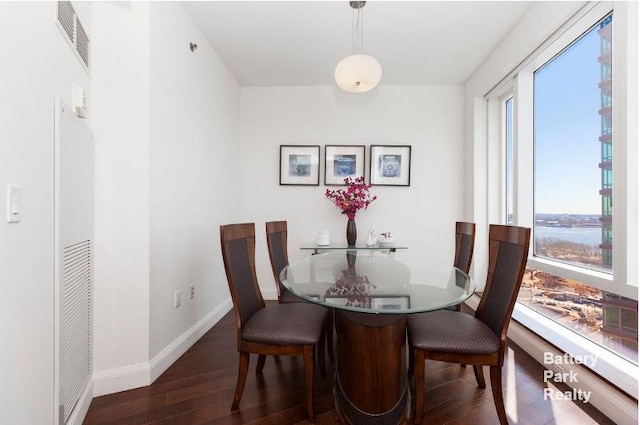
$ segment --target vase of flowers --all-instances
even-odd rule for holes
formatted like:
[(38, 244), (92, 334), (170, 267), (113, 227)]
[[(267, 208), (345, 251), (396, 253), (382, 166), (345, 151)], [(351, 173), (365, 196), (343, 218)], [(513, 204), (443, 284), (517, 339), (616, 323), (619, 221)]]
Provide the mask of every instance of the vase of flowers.
[(377, 199), (377, 196), (371, 195), (369, 191), (371, 185), (365, 184), (365, 180), (363, 176), (354, 178), (348, 177), (343, 180), (347, 186), (345, 189), (331, 190), (327, 189), (325, 193), (325, 197), (331, 200), (348, 218), (346, 235), (349, 246), (355, 246), (357, 237), (357, 230), (355, 220), (356, 214), (359, 210), (367, 208), (371, 203)]

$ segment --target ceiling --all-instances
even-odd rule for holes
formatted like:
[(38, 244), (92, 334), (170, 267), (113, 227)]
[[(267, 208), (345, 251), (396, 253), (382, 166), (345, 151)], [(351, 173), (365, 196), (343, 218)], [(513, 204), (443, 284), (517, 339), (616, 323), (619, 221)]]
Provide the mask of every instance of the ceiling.
[[(333, 74), (338, 61), (351, 53), (353, 10), (346, 1), (197, 1), (182, 3), (187, 12), (242, 86), (289, 86), (334, 85)], [(525, 12), (532, 1), (368, 1), (362, 12), (364, 25), (364, 52), (378, 58), (382, 68), (381, 85), (417, 85), (462, 84), (467, 80)]]

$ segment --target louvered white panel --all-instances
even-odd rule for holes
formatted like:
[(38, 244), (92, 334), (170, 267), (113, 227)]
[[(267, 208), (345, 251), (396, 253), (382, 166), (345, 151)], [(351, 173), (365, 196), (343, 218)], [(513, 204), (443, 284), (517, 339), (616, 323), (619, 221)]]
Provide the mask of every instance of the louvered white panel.
[(89, 70), (90, 59), (89, 55), (90, 49), (90, 40), (75, 11), (70, 1), (57, 1), (57, 22), (63, 33), (67, 36), (67, 40), (77, 56), (81, 61), (86, 70)]
[(79, 54), (81, 59), (88, 68), (89, 65), (89, 40), (87, 35), (84, 29), (79, 20), (77, 21), (76, 42), (76, 49)]
[(57, 19), (66, 34), (71, 42), (74, 42), (75, 38), (75, 33), (74, 29), (75, 21), (75, 12), (70, 2), (68, 1), (59, 1), (57, 11)]
[(86, 240), (64, 248), (63, 261), (63, 323), (62, 330), (63, 352), (63, 391), (64, 421), (66, 422), (91, 374), (91, 241)]
[(55, 208), (56, 223), (55, 228), (56, 249), (55, 254), (56, 330), (54, 342), (56, 349), (56, 367), (54, 374), (56, 389), (55, 400), (59, 410), (57, 424), (66, 425), (78, 417), (73, 415), (88, 407), (92, 372), (92, 256), (93, 212), (93, 145), (91, 133), (84, 121), (76, 116), (69, 107), (56, 101), (55, 126), (56, 130), (55, 147), (56, 157)]

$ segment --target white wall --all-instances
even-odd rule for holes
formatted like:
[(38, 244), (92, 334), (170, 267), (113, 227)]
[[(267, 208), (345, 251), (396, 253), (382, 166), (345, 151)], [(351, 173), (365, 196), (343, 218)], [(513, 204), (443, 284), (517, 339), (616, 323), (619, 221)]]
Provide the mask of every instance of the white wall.
[(324, 160), (324, 144), (366, 144), (367, 169), (369, 158), (369, 144), (408, 144), (412, 146), (411, 187), (375, 187), (371, 190), (379, 197), (367, 210), (359, 212), (356, 218), (359, 242), (364, 243), (369, 226), (373, 224), (378, 231), (391, 231), (399, 242), (407, 244), (413, 255), (421, 256), (429, 264), (450, 264), (453, 259), (455, 221), (463, 218), (463, 121), (462, 86), (434, 86), (388, 87), (381, 86), (372, 92), (357, 95), (345, 93), (334, 87), (248, 87), (242, 89), (242, 155), (234, 160), (241, 165), (241, 173), (233, 174), (241, 183), (242, 213), (234, 220), (256, 222), (256, 265), (260, 284), (265, 298), (275, 298), (275, 286), (267, 253), (264, 222), (272, 220), (287, 220), (289, 236), (288, 246), (290, 259), (299, 258), (301, 245), (315, 242), (318, 229), (328, 229), (333, 242), (345, 241), (346, 217), (324, 197), (324, 163), (321, 167), (320, 186), (279, 186), (279, 146), (283, 144), (322, 145), (321, 164)]
[[(220, 250), (219, 226), (233, 220), (239, 211), (240, 185), (233, 183), (241, 165), (235, 161), (240, 155), (240, 89), (237, 82), (178, 3), (151, 3), (150, 27), (151, 65), (150, 128), (151, 132), (149, 209), (150, 215), (150, 358), (154, 357), (203, 318), (230, 301)], [(177, 289), (182, 291), (182, 306), (174, 310), (174, 293)], [(196, 298), (189, 299), (189, 284), (196, 284)], [(190, 42), (197, 43), (198, 49), (191, 53)]]
[[(150, 384), (231, 306), (220, 253), (218, 226), (231, 220), (239, 208), (239, 189), (228, 181), (236, 168), (232, 162), (219, 159), (239, 156), (240, 92), (238, 84), (177, 2), (105, 2), (96, 4), (94, 10), (94, 126), (96, 145), (96, 246), (94, 328), (94, 396)], [(182, 291), (182, 306), (174, 310), (174, 293), (177, 289)], [(188, 299), (189, 283), (196, 284), (196, 299)], [(200, 46), (194, 53), (189, 50), (190, 41)]]
[[(53, 291), (54, 259), (53, 255), (54, 233), (53, 221), (54, 143), (54, 96), (71, 105), (72, 83), (83, 85), (91, 96), (89, 80), (55, 23), (55, 2), (0, 2), (0, 92), (3, 100), (0, 104), (0, 217), (0, 286), (4, 300), (0, 313), (0, 424), (38, 425), (54, 423), (54, 404)], [(22, 186), (22, 218), (19, 224), (6, 223), (6, 186), (9, 182)], [(91, 28), (90, 15), (81, 14), (85, 28)]]
[(123, 389), (112, 382), (115, 375), (121, 377), (129, 387), (148, 384), (149, 334), (149, 76), (149, 30), (148, 5), (145, 1), (119, 4), (115, 2), (96, 2), (94, 6), (93, 49), (93, 126), (95, 145), (95, 211), (94, 312), (94, 372), (96, 394), (101, 394)]

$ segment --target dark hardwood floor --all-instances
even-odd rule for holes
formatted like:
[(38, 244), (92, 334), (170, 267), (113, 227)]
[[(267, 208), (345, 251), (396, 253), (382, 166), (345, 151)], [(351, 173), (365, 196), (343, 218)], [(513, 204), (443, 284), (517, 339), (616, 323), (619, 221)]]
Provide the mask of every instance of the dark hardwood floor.
[[(83, 425), (128, 425), (255, 424), (306, 424), (304, 381), (302, 358), (268, 357), (262, 376), (255, 375), (256, 356), (252, 356), (249, 373), (239, 411), (230, 411), (237, 374), (236, 332), (233, 311), (229, 313), (150, 386), (95, 398), (92, 402)], [(563, 400), (559, 401), (543, 400), (543, 388), (551, 384), (543, 383), (543, 367), (514, 344), (509, 345), (503, 371), (503, 382), (507, 412), (510, 424), (561, 425), (614, 424), (590, 404)], [(458, 365), (428, 361), (426, 365), (425, 411), (423, 424), (471, 424), (478, 425), (498, 423), (488, 381), (486, 390), (476, 388), (472, 367), (463, 368)], [(326, 377), (321, 377), (317, 372), (315, 389), (316, 423), (320, 425), (339, 423), (334, 411), (332, 390), (334, 365), (327, 360), (328, 372)], [(564, 384), (552, 384), (563, 391), (569, 390)]]

